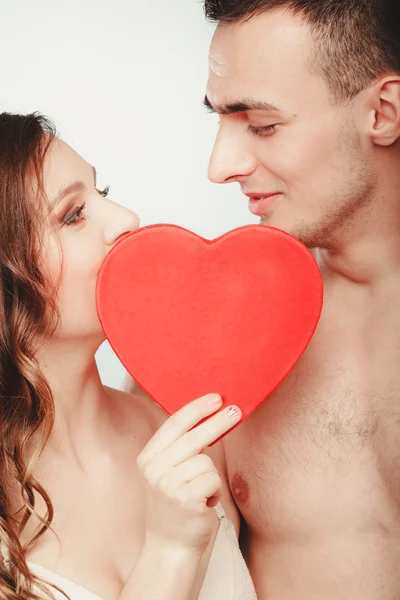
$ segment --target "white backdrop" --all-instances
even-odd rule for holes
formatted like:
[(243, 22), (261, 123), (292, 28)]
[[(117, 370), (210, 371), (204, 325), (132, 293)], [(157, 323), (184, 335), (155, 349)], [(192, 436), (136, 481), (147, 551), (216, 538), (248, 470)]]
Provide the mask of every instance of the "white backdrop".
[[(248, 211), (246, 199), (236, 186), (217, 186), (207, 181), (207, 163), (217, 129), (217, 117), (207, 114), (201, 103), (207, 83), (207, 53), (214, 26), (205, 22), (201, 0), (0, 0), (0, 109), (15, 112), (40, 111), (54, 120), (63, 138), (97, 168), (100, 186), (111, 184), (110, 198), (135, 210), (141, 218), (142, 225), (159, 222), (176, 223), (210, 239), (237, 226), (257, 221)], [(105, 343), (97, 356), (102, 379), (107, 385), (119, 386), (125, 370)]]

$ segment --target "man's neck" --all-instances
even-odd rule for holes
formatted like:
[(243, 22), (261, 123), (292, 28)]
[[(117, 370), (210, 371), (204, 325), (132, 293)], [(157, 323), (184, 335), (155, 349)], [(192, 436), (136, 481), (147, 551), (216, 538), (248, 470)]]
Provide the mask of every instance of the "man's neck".
[(373, 287), (380, 285), (395, 278), (400, 282), (400, 231), (394, 235), (388, 234), (385, 239), (378, 235), (369, 237), (368, 239), (360, 239), (352, 243), (338, 247), (333, 250), (318, 250), (317, 254), (323, 276), (345, 280), (349, 283), (358, 284), (363, 284)]
[(344, 224), (341, 231), (337, 233), (335, 242), (330, 248), (317, 250), (323, 274), (348, 280), (349, 283), (364, 284), (375, 286), (400, 275), (400, 180), (398, 174), (398, 165), (396, 165), (396, 177), (388, 171), (387, 181), (383, 182), (374, 194), (374, 199), (363, 207)]

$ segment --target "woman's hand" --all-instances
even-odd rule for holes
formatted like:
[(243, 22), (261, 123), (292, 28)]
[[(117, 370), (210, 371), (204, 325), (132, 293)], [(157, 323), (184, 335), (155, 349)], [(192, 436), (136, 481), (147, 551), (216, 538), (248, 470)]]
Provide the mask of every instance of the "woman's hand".
[(138, 457), (137, 462), (145, 481), (145, 498), (146, 540), (160, 542), (201, 554), (203, 553), (212, 537), (213, 529), (213, 508), (217, 504), (222, 492), (222, 482), (212, 460), (201, 451), (238, 423), (242, 415), (238, 407), (230, 407), (218, 413), (193, 429), (195, 425), (218, 410), (223, 402), (217, 394), (210, 394), (187, 405), (170, 417), (150, 440)]

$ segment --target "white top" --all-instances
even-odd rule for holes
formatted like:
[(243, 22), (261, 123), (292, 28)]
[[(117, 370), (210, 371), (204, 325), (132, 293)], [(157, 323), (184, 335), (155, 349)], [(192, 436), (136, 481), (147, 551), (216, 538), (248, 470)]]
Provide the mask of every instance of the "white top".
[[(227, 518), (221, 505), (217, 505), (216, 510), (221, 523), (210, 558), (198, 600), (257, 600), (253, 584), (247, 567), (240, 551), (233, 523)], [(99, 596), (55, 572), (28, 561), (28, 565), (31, 571), (46, 581), (54, 584), (67, 593), (71, 600), (105, 600)], [(56, 600), (65, 600), (64, 596), (55, 590), (52, 591)], [(40, 590), (35, 590), (39, 596)]]

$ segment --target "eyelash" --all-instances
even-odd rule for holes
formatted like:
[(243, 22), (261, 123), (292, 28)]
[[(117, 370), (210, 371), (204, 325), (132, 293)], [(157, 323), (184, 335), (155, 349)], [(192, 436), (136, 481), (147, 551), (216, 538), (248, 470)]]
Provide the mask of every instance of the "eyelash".
[(76, 209), (74, 213), (67, 218), (64, 223), (65, 225), (69, 226), (74, 225), (79, 222), (83, 219), (85, 219), (82, 214), (86, 206), (86, 203), (84, 203)]
[(110, 190), (110, 186), (108, 185), (102, 190), (97, 190), (101, 196), (106, 197), (108, 196)]
[(248, 131), (249, 131), (255, 135), (262, 137), (267, 137), (276, 132), (276, 125), (265, 126), (261, 127), (257, 127), (249, 125), (248, 127)]
[[(74, 225), (83, 220), (86, 218), (82, 214), (86, 206), (86, 203), (84, 203), (78, 207), (72, 215), (65, 220), (64, 224), (68, 226)], [(110, 189), (110, 188), (109, 184), (102, 190), (97, 190), (98, 193), (103, 197), (107, 197)]]

